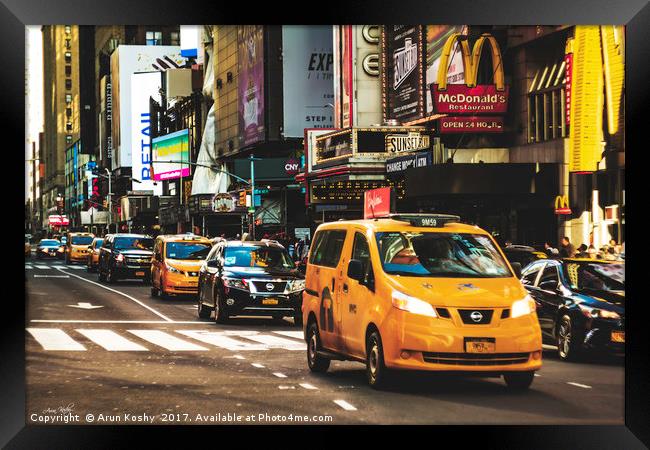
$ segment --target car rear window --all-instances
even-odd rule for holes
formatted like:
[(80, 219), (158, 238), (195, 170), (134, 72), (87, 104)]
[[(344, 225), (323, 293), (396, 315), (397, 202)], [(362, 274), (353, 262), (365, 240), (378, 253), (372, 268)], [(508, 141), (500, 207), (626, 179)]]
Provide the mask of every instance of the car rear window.
[(94, 238), (91, 236), (73, 236), (71, 239), (71, 244), (74, 245), (90, 245), (92, 242)]

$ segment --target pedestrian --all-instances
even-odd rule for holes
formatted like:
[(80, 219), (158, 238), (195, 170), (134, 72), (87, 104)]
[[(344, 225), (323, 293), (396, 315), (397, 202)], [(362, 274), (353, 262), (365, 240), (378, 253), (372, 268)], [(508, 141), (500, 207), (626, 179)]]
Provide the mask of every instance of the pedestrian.
[(558, 249), (553, 247), (549, 242), (545, 242), (544, 245), (545, 253), (550, 257), (558, 256), (560, 254), (559, 253)]
[(610, 247), (613, 248), (616, 255), (620, 254), (622, 249), (621, 245), (619, 245), (615, 239), (611, 239), (609, 242)]
[(559, 249), (559, 253), (561, 257), (566, 257), (571, 258), (575, 256), (576, 251), (575, 247), (570, 241), (569, 237), (566, 236), (562, 238), (561, 248)]
[(578, 248), (577, 252), (576, 257), (583, 258), (587, 258), (590, 256), (588, 252), (588, 248), (586, 244), (582, 243)]
[(589, 258), (594, 259), (596, 259), (597, 255), (597, 252), (592, 243), (591, 245), (589, 245), (587, 252), (589, 256)]

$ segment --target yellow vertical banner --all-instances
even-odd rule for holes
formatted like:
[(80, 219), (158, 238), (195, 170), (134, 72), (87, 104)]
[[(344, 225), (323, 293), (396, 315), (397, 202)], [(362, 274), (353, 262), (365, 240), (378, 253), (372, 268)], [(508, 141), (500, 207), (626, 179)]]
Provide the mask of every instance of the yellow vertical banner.
[(624, 81), (625, 77), (624, 58), (624, 26), (618, 26), (608, 25), (606, 26), (601, 26), (601, 38), (603, 51), (605, 95), (607, 118), (607, 129), (610, 136), (610, 144), (614, 147), (621, 149), (624, 147), (623, 135), (624, 129)]
[(575, 29), (575, 34), (573, 42), (573, 52), (570, 123), (570, 131), (569, 146), (570, 150), (569, 167), (569, 172), (595, 172), (603, 150), (603, 122), (602, 118), (604, 99), (603, 61), (602, 59), (600, 26), (585, 26), (577, 25)]

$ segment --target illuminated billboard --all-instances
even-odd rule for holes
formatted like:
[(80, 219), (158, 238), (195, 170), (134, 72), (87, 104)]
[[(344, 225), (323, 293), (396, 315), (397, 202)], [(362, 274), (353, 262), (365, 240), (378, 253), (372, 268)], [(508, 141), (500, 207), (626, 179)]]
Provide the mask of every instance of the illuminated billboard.
[(190, 166), (181, 162), (189, 162), (189, 130), (185, 129), (176, 132), (161, 136), (152, 139), (152, 143), (153, 175), (153, 180), (158, 181), (176, 179), (190, 176)]

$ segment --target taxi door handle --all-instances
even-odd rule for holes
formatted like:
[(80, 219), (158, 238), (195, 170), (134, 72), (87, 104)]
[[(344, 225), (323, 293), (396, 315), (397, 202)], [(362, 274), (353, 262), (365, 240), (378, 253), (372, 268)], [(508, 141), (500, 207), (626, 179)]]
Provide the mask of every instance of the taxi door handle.
[(332, 278), (332, 292), (334, 292), (335, 286), (335, 278)]
[(342, 289), (343, 293), (348, 293), (348, 285), (344, 283)]

